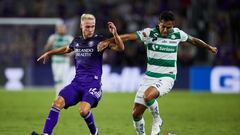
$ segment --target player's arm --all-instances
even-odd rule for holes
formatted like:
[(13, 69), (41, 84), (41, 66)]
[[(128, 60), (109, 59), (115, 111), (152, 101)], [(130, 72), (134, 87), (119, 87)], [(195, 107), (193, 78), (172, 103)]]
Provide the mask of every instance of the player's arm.
[(212, 52), (214, 54), (216, 54), (218, 51), (219, 50), (215, 47), (211, 46), (200, 39), (193, 37), (189, 36), (187, 40), (187, 42), (191, 43), (191, 44), (196, 46), (205, 48)]
[[(98, 51), (101, 51), (108, 47), (110, 45), (114, 45), (115, 43), (116, 45), (115, 40), (114, 38), (110, 38), (110, 39), (105, 40), (99, 43), (97, 47), (98, 47)], [(135, 33), (131, 33), (127, 34), (119, 35), (120, 39), (121, 37), (122, 42), (123, 42), (131, 40), (137, 40), (138, 37), (137, 36)]]
[(67, 46), (66, 46), (52, 50), (46, 52), (37, 59), (37, 61), (41, 61), (39, 60), (43, 59), (43, 63), (45, 64), (49, 57), (50, 56), (56, 54), (64, 54), (72, 52), (73, 50)]
[(118, 34), (116, 26), (115, 27), (114, 23), (110, 22), (108, 22), (108, 28), (111, 33), (112, 33), (114, 41), (115, 42), (109, 45), (111, 46), (109, 46), (112, 50), (119, 51), (123, 51), (124, 49), (124, 45), (122, 40)]

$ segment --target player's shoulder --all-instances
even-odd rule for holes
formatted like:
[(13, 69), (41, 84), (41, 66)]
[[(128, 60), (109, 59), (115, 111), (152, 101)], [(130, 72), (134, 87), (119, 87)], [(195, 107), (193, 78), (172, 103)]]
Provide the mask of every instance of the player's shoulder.
[(94, 34), (93, 37), (93, 39), (98, 40), (102, 41), (100, 40), (105, 40), (107, 38), (101, 34)]
[(149, 31), (147, 32), (153, 31), (157, 28), (146, 27), (146, 28), (141, 29), (144, 31)]
[(182, 30), (176, 27), (174, 27), (173, 30), (173, 32), (180, 32)]
[(59, 35), (55, 33), (50, 35), (49, 34), (49, 38), (55, 38)]
[(49, 35), (48, 40), (48, 41), (52, 42), (57, 38), (57, 34), (56, 33)]
[(171, 34), (177, 37), (182, 40), (186, 41), (187, 37), (188, 39), (188, 34), (182, 30), (178, 28), (173, 28), (173, 34)]
[(76, 42), (80, 42), (85, 39), (81, 36), (75, 36), (74, 38), (73, 36), (73, 41)]
[(147, 28), (143, 28), (143, 29), (136, 32), (137, 34), (141, 34), (145, 37), (151, 35), (149, 34), (153, 32), (154, 34), (156, 32), (157, 34), (157, 32), (156, 28), (145, 27)]
[(174, 34), (175, 33), (181, 32), (180, 33), (184, 32), (185, 33), (184, 31), (179, 28), (175, 27), (173, 29)]
[(93, 37), (96, 38), (103, 38), (105, 37), (101, 34), (94, 34)]
[(72, 35), (68, 34), (66, 35), (65, 36), (65, 37), (70, 38), (74, 38)]

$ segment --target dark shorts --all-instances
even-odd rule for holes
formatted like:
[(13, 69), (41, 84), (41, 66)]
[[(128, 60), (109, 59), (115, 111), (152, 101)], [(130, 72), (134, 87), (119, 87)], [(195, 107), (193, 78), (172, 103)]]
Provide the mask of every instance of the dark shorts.
[(71, 106), (75, 105), (80, 102), (85, 101), (83, 102), (88, 102), (91, 106), (91, 108), (93, 108), (97, 107), (98, 103), (100, 100), (102, 96), (101, 83), (97, 82), (87, 83), (81, 83), (73, 81), (72, 80), (71, 84), (70, 84), (65, 87), (60, 91), (59, 96), (61, 96), (63, 97), (65, 101), (65, 105), (64, 108), (66, 109)]

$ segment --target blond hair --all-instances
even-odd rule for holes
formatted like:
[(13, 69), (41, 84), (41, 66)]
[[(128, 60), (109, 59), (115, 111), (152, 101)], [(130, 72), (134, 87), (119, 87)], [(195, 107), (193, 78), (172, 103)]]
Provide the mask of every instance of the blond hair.
[(95, 21), (96, 20), (94, 15), (90, 14), (82, 14), (81, 18), (81, 22), (83, 22), (85, 20), (94, 20)]

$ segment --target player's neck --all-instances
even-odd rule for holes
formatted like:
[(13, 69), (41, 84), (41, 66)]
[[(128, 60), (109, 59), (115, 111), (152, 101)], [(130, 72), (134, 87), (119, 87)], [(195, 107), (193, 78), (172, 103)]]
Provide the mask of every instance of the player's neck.
[(94, 36), (89, 36), (83, 35), (84, 40), (85, 39), (89, 39), (90, 38)]

